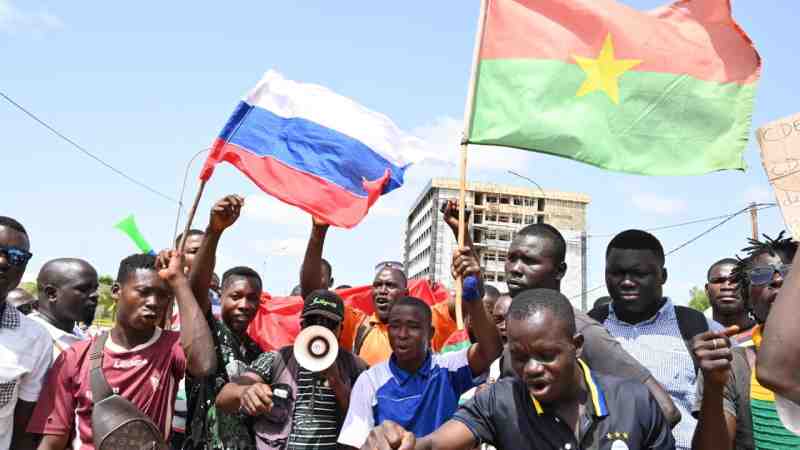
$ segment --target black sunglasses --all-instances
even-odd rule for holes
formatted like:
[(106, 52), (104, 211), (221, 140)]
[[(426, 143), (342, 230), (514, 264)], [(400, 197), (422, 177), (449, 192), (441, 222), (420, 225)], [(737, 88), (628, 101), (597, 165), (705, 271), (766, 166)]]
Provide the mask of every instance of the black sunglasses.
[(7, 246), (0, 246), (0, 255), (3, 255), (10, 265), (16, 266), (20, 267), (25, 265), (31, 258), (33, 256), (32, 253), (17, 247)]
[(750, 271), (749, 274), (750, 281), (752, 285), (758, 286), (767, 284), (771, 282), (775, 273), (779, 273), (784, 278), (787, 276), (792, 266), (791, 264), (780, 264), (776, 265), (765, 265), (753, 267)]

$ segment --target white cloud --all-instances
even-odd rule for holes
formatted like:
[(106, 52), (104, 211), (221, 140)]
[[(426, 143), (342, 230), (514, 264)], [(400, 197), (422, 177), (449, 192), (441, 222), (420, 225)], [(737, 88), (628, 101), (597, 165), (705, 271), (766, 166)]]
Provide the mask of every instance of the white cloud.
[(272, 256), (298, 256), (304, 254), (307, 244), (307, 238), (290, 237), (285, 239), (265, 241), (267, 240), (258, 240), (254, 242), (254, 247), (258, 252)]
[(385, 201), (388, 199), (379, 199), (371, 208), (369, 214), (374, 215), (385, 217), (404, 217), (405, 213), (404, 209), (394, 205), (399, 203), (395, 201)]
[[(463, 120), (446, 116), (435, 119), (431, 124), (415, 128), (412, 133), (420, 138), (422, 147), (421, 153), (426, 155), (427, 161), (439, 163), (441, 170), (441, 162), (445, 163), (451, 167), (457, 168), (460, 163), (460, 144), (463, 134)], [(469, 145), (468, 164), (469, 169), (486, 170), (504, 170), (515, 167), (524, 167), (529, 163), (530, 153), (516, 149), (497, 147)]]
[(22, 31), (38, 33), (63, 28), (63, 22), (56, 16), (45, 10), (35, 11), (28, 11), (22, 10), (13, 5), (11, 0), (0, 0), (0, 32), (14, 33)]
[(768, 187), (757, 185), (753, 185), (748, 188), (743, 194), (743, 198), (746, 203), (756, 202), (757, 203), (775, 203), (775, 198), (774, 193), (772, 189)]
[(651, 193), (637, 193), (632, 196), (632, 201), (634, 205), (643, 212), (661, 215), (669, 215), (682, 212), (686, 210), (688, 205), (683, 199), (674, 199), (665, 197)]
[(242, 215), (250, 219), (281, 225), (310, 225), (311, 221), (310, 215), (304, 211), (296, 207), (284, 203), (273, 197), (263, 193), (248, 195), (245, 199)]

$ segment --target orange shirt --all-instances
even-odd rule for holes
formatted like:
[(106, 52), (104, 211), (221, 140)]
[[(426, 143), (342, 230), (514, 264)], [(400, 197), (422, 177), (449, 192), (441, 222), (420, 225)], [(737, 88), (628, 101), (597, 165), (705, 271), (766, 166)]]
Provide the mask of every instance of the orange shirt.
[[(341, 347), (353, 351), (357, 331), (360, 325), (368, 320), (371, 328), (364, 339), (358, 355), (371, 366), (389, 359), (392, 351), (389, 341), (387, 325), (380, 322), (376, 314), (367, 317), (364, 313), (354, 308), (346, 306), (342, 332), (339, 339)], [(431, 341), (432, 348), (435, 352), (439, 352), (448, 338), (456, 330), (456, 322), (450, 317), (447, 302), (441, 302), (432, 306), (432, 321), (434, 329), (434, 335)]]

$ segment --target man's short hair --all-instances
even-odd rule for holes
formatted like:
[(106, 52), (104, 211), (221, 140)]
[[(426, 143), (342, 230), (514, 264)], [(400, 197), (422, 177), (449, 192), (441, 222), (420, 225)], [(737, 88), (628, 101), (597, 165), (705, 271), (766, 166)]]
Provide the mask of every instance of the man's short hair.
[(28, 233), (21, 223), (14, 219), (10, 217), (6, 216), (0, 216), (0, 226), (3, 226), (9, 228), (26, 235), (27, 237)]
[(606, 252), (606, 259), (612, 249), (643, 250), (648, 250), (655, 254), (658, 259), (660, 264), (663, 266), (665, 262), (665, 255), (663, 247), (658, 239), (653, 235), (643, 230), (631, 229), (619, 233), (614, 237), (608, 245)]
[(156, 271), (156, 255), (141, 253), (131, 255), (125, 258), (120, 262), (116, 282), (123, 285), (131, 274), (140, 269)]
[(541, 238), (550, 242), (552, 246), (553, 255), (549, 255), (555, 259), (557, 264), (559, 264), (565, 261), (566, 253), (566, 242), (563, 236), (556, 228), (551, 225), (542, 223), (528, 225), (519, 230), (516, 234), (516, 236), (528, 236)]
[(709, 268), (707, 274), (707, 281), (711, 281), (711, 272), (717, 267), (723, 265), (731, 265), (736, 266), (738, 263), (740, 261), (734, 258), (728, 257), (719, 260), (712, 264)]
[(525, 320), (540, 311), (549, 311), (558, 319), (564, 322), (564, 325), (569, 336), (573, 336), (576, 332), (574, 309), (568, 299), (562, 294), (556, 290), (539, 288), (541, 289), (530, 289), (523, 291), (514, 297), (507, 313), (507, 319), (520, 320)]
[[(206, 234), (202, 231), (197, 229), (191, 229), (185, 234), (187, 235), (187, 239), (192, 236), (198, 235), (202, 235)], [(184, 233), (180, 233), (177, 237), (175, 241), (175, 246), (177, 247), (181, 242)]]
[(263, 285), (261, 277), (256, 271), (249, 267), (243, 266), (236, 266), (226, 271), (223, 275), (221, 283), (221, 290), (225, 290), (230, 283), (235, 278), (248, 278), (257, 281), (258, 289), (262, 290)]
[(392, 310), (399, 306), (408, 306), (416, 309), (420, 311), (423, 315), (423, 319), (428, 325), (432, 325), (432, 313), (429, 305), (424, 301), (418, 298), (409, 296), (399, 298), (392, 303)]

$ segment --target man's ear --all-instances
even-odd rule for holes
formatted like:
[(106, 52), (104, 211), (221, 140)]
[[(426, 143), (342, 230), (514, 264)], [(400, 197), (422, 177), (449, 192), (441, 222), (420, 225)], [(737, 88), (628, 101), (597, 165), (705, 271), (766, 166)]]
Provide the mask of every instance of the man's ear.
[(43, 291), (48, 301), (52, 301), (56, 300), (57, 296), (57, 288), (50, 284), (46, 284), (44, 287)]
[(566, 262), (562, 261), (559, 265), (557, 269), (556, 278), (557, 280), (561, 281), (566, 274), (567, 270), (567, 266)]
[(576, 357), (579, 358), (581, 357), (584, 342), (584, 338), (582, 334), (578, 333), (576, 333), (573, 337), (573, 345), (575, 346), (576, 350)]
[(119, 300), (120, 296), (121, 288), (122, 290), (121, 285), (117, 282), (116, 282), (112, 285), (111, 290), (111, 296), (114, 300), (115, 302)]
[(668, 278), (668, 273), (666, 268), (664, 267), (662, 267), (662, 285), (666, 283)]

